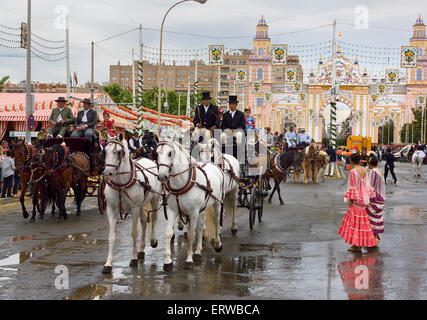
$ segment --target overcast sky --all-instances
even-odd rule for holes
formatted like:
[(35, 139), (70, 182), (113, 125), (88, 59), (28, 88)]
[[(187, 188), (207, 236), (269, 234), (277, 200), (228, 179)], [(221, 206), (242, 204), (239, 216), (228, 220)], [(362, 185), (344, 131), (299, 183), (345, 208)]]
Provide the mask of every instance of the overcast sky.
[[(337, 30), (343, 33), (341, 40), (370, 46), (397, 47), (408, 44), (413, 24), (420, 12), (427, 22), (427, 0), (371, 0), (367, 1), (349, 0), (332, 1), (303, 0), (299, 1), (289, 0), (209, 0), (203, 5), (192, 1), (181, 4), (172, 10), (166, 19), (165, 30), (200, 35), (194, 36), (165, 33), (163, 39), (164, 47), (170, 49), (197, 48), (207, 48), (209, 44), (223, 44), (230, 48), (252, 48), (252, 41), (259, 18), (263, 14), (268, 24), (272, 43), (287, 43), (291, 45), (299, 45), (331, 40), (332, 32), (331, 26), (285, 35), (280, 34), (312, 28), (332, 23), (335, 18), (338, 24)], [(54, 10), (60, 5), (65, 5), (69, 9), (70, 20), (71, 70), (77, 70), (80, 84), (90, 79), (90, 41), (98, 41), (129, 30), (136, 27), (141, 23), (144, 28), (160, 29), (161, 21), (168, 8), (178, 0), (60, 0), (32, 0), (32, 17), (33, 33), (49, 39), (60, 40), (65, 38), (65, 31), (54, 28), (59, 15)], [(95, 60), (95, 81), (108, 81), (110, 63), (115, 65), (120, 58), (122, 64), (129, 64), (131, 60), (131, 49), (137, 47), (138, 33), (133, 32), (119, 38), (100, 43), (96, 49)], [(10, 50), (0, 47), (0, 76), (9, 75), (14, 83), (25, 79), (25, 49)], [(65, 82), (65, 61), (55, 62), (46, 62), (34, 57), (32, 69), (32, 79), (40, 81), (58, 81)], [(0, 0), (0, 24), (15, 27), (19, 27), (21, 21), (26, 21), (26, 0)], [(355, 29), (356, 16), (355, 9), (358, 5), (365, 5), (369, 10), (369, 30)], [(159, 31), (143, 30), (144, 46), (159, 47)], [(219, 38), (207, 38), (202, 35)], [(232, 36), (236, 38), (222, 38)], [(363, 61), (359, 59), (361, 66)]]

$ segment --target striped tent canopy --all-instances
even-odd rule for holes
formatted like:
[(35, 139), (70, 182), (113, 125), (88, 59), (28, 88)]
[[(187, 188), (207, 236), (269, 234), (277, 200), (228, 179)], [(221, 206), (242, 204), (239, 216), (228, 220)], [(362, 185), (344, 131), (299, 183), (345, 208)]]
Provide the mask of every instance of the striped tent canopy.
[[(26, 125), (26, 118), (25, 105), (26, 93), (0, 93), (0, 139), (2, 139), (8, 126), (12, 126), (15, 131), (25, 131)], [(57, 105), (55, 101), (59, 96), (64, 96), (67, 94), (59, 93), (33, 93), (35, 97), (34, 116), (36, 124), (41, 123), (44, 128), (48, 127), (48, 120), (53, 109)], [(111, 115), (111, 118), (115, 120), (115, 127), (124, 129), (129, 128), (133, 129), (134, 127), (132, 122), (122, 118)], [(106, 94), (99, 94), (95, 94), (95, 102), (99, 104), (105, 103), (106, 104), (112, 103), (111, 98)], [(79, 100), (70, 99), (71, 107), (73, 113), (76, 118), (79, 108), (83, 106)], [(81, 94), (77, 93), (71, 95), (77, 99), (89, 98), (91, 94)], [(102, 111), (98, 107), (99, 118), (102, 122)]]

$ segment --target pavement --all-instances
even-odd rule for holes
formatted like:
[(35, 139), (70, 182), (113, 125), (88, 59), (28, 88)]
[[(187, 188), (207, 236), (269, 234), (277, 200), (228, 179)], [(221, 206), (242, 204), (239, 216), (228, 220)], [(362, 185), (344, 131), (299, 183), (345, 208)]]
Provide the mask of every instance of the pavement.
[[(132, 249), (129, 220), (120, 222), (117, 227), (116, 242), (112, 277), (101, 274), (108, 252), (108, 222), (106, 217), (99, 214), (96, 197), (84, 200), (82, 216), (76, 219), (73, 202), (68, 201), (69, 219), (63, 223), (51, 218), (49, 208), (44, 219), (32, 223), (23, 219), (19, 203), (15, 201), (0, 202), (0, 299), (235, 299), (295, 299), (336, 300), (359, 299), (427, 299), (427, 248), (426, 243), (427, 199), (426, 194), (427, 174), (423, 166), (424, 177), (414, 179), (411, 165), (398, 163), (396, 169), (398, 185), (388, 184), (385, 211), (385, 232), (382, 236), (379, 249), (358, 254), (347, 252), (348, 245), (336, 234), (348, 206), (342, 201), (347, 184), (347, 179), (327, 179), (317, 185), (292, 183), (290, 178), (282, 187), (285, 205), (281, 207), (275, 195), (272, 204), (265, 203), (263, 221), (250, 230), (247, 209), (238, 208), (238, 234), (231, 235), (231, 218), (226, 217), (222, 235), (224, 250), (217, 254), (209, 243), (204, 245), (201, 264), (190, 271), (184, 268), (186, 241), (183, 232), (178, 231), (172, 247), (174, 270), (168, 273), (163, 271), (163, 260), (165, 245), (164, 235), (165, 221), (163, 214), (159, 215), (158, 229), (159, 245), (154, 249), (147, 245), (145, 261), (136, 268), (129, 267)], [(68, 282), (64, 277), (68, 271)]]

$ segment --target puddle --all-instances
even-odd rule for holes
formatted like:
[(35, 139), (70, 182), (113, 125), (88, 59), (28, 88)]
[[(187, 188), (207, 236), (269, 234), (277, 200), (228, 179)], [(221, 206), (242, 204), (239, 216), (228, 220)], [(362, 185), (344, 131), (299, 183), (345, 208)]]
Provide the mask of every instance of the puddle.
[(4, 259), (0, 260), (0, 267), (14, 265), (22, 264), (24, 262), (29, 258), (33, 256), (31, 251), (25, 251), (23, 252), (14, 254)]
[(393, 219), (395, 223), (410, 224), (424, 224), (425, 208), (421, 207), (394, 207), (384, 213), (388, 215), (387, 219)]
[(105, 286), (97, 284), (91, 284), (93, 285), (88, 285), (78, 289), (75, 291), (69, 296), (63, 298), (60, 300), (98, 300), (108, 295), (111, 295), (111, 291), (109, 292), (108, 288)]

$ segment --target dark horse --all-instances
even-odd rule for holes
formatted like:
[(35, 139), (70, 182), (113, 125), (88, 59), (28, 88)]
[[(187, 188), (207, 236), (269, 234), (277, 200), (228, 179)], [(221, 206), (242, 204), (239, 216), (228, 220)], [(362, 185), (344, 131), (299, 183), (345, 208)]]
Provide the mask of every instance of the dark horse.
[(67, 150), (64, 146), (56, 144), (51, 147), (46, 149), (42, 159), (41, 165), (44, 170), (45, 177), (49, 186), (47, 189), (47, 203), (52, 202), (56, 203), (59, 209), (59, 220), (63, 219), (66, 220), (67, 216), (65, 205), (66, 197), (68, 192), (72, 187), (75, 197), (75, 201), (77, 205), (77, 211), (76, 215), (80, 217), (81, 208), (81, 204), (86, 195), (88, 173), (90, 169), (90, 165), (88, 156), (82, 153), (78, 152), (67, 155)]
[[(12, 148), (15, 161), (16, 170), (19, 172), (21, 188), (20, 201), (23, 213), (23, 217), (26, 219), (29, 215), (26, 209), (24, 201), (29, 184), (33, 184), (33, 208), (31, 222), (35, 222), (36, 208), (39, 211), (41, 220), (43, 216), (46, 207), (45, 202), (43, 205), (43, 201), (45, 193), (45, 183), (42, 182), (42, 170), (33, 167), (33, 163), (40, 158), (40, 149), (39, 145), (33, 146), (24, 142), (23, 140), (20, 140), (16, 143), (12, 144)], [(55, 211), (54, 205), (51, 211)]]
[(274, 155), (269, 157), (268, 164), (268, 168), (265, 172), (264, 177), (268, 183), (269, 187), (269, 191), (271, 189), (269, 181), (273, 177), (275, 185), (273, 189), (267, 202), (270, 203), (273, 195), (277, 191), (280, 201), (280, 205), (284, 205), (281, 195), (280, 187), (281, 181), (286, 182), (287, 176), (290, 170), (291, 166), (295, 166), (298, 162), (298, 161), (302, 161), (302, 154), (300, 151), (293, 150), (289, 151), (284, 151), (279, 154)]

